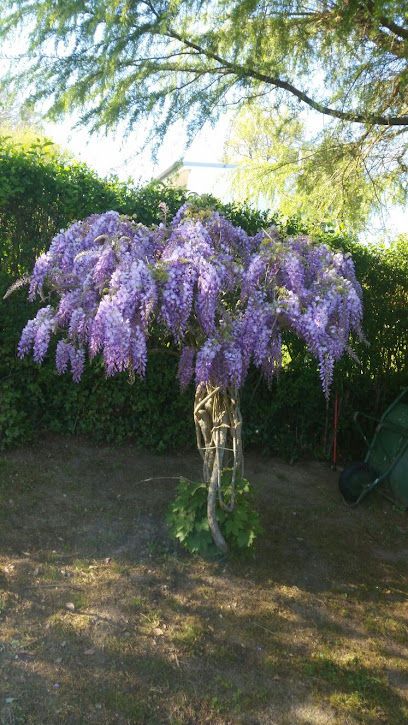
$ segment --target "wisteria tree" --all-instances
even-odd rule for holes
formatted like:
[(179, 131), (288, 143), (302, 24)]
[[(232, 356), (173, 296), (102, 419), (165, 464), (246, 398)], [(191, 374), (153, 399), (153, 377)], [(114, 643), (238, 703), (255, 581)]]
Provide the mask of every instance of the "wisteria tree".
[[(350, 332), (361, 336), (362, 301), (351, 258), (303, 236), (285, 238), (274, 228), (250, 236), (210, 209), (198, 211), (186, 204), (169, 223), (163, 207), (163, 223), (150, 229), (112, 211), (77, 222), (54, 238), (48, 251), (38, 258), (30, 279), (29, 299), (40, 295), (46, 304), (25, 327), (18, 347), (21, 358), (32, 349), (35, 361), (42, 363), (53, 334), (60, 336), (56, 350), (56, 366), (59, 374), (71, 369), (73, 380), (79, 382), (87, 357), (103, 356), (107, 376), (126, 370), (132, 378), (145, 375), (149, 339), (172, 345), (180, 352), (178, 375), (182, 388), (195, 381), (194, 418), (198, 449), (203, 459), (203, 476), (208, 488), (207, 513), (211, 533), (218, 548), (225, 553), (227, 546), (216, 520), (216, 505), (233, 510), (235, 485), (243, 474), (242, 422), (238, 397), (251, 363), (260, 368), (269, 382), (281, 367), (282, 330), (287, 327), (304, 340), (317, 359), (324, 393), (328, 396), (334, 363), (349, 347)], [(227, 504), (222, 497), (221, 474), (229, 459), (232, 463), (231, 498)]]

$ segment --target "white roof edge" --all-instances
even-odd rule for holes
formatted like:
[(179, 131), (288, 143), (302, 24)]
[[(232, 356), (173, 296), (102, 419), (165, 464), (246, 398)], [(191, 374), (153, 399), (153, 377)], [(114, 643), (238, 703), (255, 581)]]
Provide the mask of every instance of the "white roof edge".
[(199, 162), (183, 160), (178, 160), (171, 165), (167, 168), (155, 178), (156, 181), (160, 181), (165, 178), (171, 174), (184, 168), (212, 168), (229, 169), (236, 168), (236, 164), (223, 163), (219, 162)]
[(182, 166), (193, 167), (200, 167), (223, 168), (236, 168), (236, 164), (223, 163), (217, 162), (201, 162), (187, 161), (183, 161)]

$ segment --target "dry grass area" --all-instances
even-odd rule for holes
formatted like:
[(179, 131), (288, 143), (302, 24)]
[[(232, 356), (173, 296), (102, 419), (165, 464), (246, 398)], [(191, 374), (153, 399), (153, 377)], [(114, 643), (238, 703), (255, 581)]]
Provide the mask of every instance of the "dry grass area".
[(188, 556), (168, 537), (163, 514), (175, 491), (177, 475), (198, 479), (201, 470), (197, 456), (156, 456), (138, 452), (134, 447), (99, 447), (79, 439), (55, 437), (0, 455), (0, 724), (5, 725), (24, 723), (35, 725), (235, 724), (256, 725), (405, 725), (408, 721), (408, 544), (406, 516), (376, 494), (352, 512), (341, 503), (337, 488), (337, 475), (316, 461), (290, 466), (278, 460), (248, 455), (246, 473), (254, 486), (265, 532), (254, 555), (247, 559), (225, 558), (210, 561)]

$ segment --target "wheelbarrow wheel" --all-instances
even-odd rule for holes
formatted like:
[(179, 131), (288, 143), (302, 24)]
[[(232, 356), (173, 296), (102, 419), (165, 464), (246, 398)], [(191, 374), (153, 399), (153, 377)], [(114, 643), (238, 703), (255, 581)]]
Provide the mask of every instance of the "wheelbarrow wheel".
[(342, 495), (346, 502), (351, 503), (355, 503), (359, 498), (366, 486), (372, 483), (375, 478), (375, 474), (367, 463), (359, 462), (353, 462), (348, 464), (342, 472), (339, 479), (339, 488)]

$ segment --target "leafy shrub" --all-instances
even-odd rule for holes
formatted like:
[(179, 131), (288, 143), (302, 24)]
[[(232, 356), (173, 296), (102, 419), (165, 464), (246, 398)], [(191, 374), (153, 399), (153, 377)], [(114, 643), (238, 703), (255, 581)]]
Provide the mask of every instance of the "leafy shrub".
[[(168, 507), (166, 518), (171, 534), (180, 541), (189, 552), (203, 555), (214, 554), (218, 551), (214, 543), (210, 530), (207, 517), (207, 487), (205, 483), (195, 483), (180, 477), (180, 482), (177, 488), (178, 496)], [(231, 550), (246, 549), (252, 546), (256, 538), (262, 531), (260, 524), (259, 516), (253, 507), (253, 497), (249, 482), (243, 478), (236, 483), (236, 493), (235, 506), (233, 512), (226, 512), (218, 504), (216, 514), (221, 531)], [(222, 475), (221, 486), (225, 503), (229, 503), (231, 499), (231, 469), (225, 469)]]

